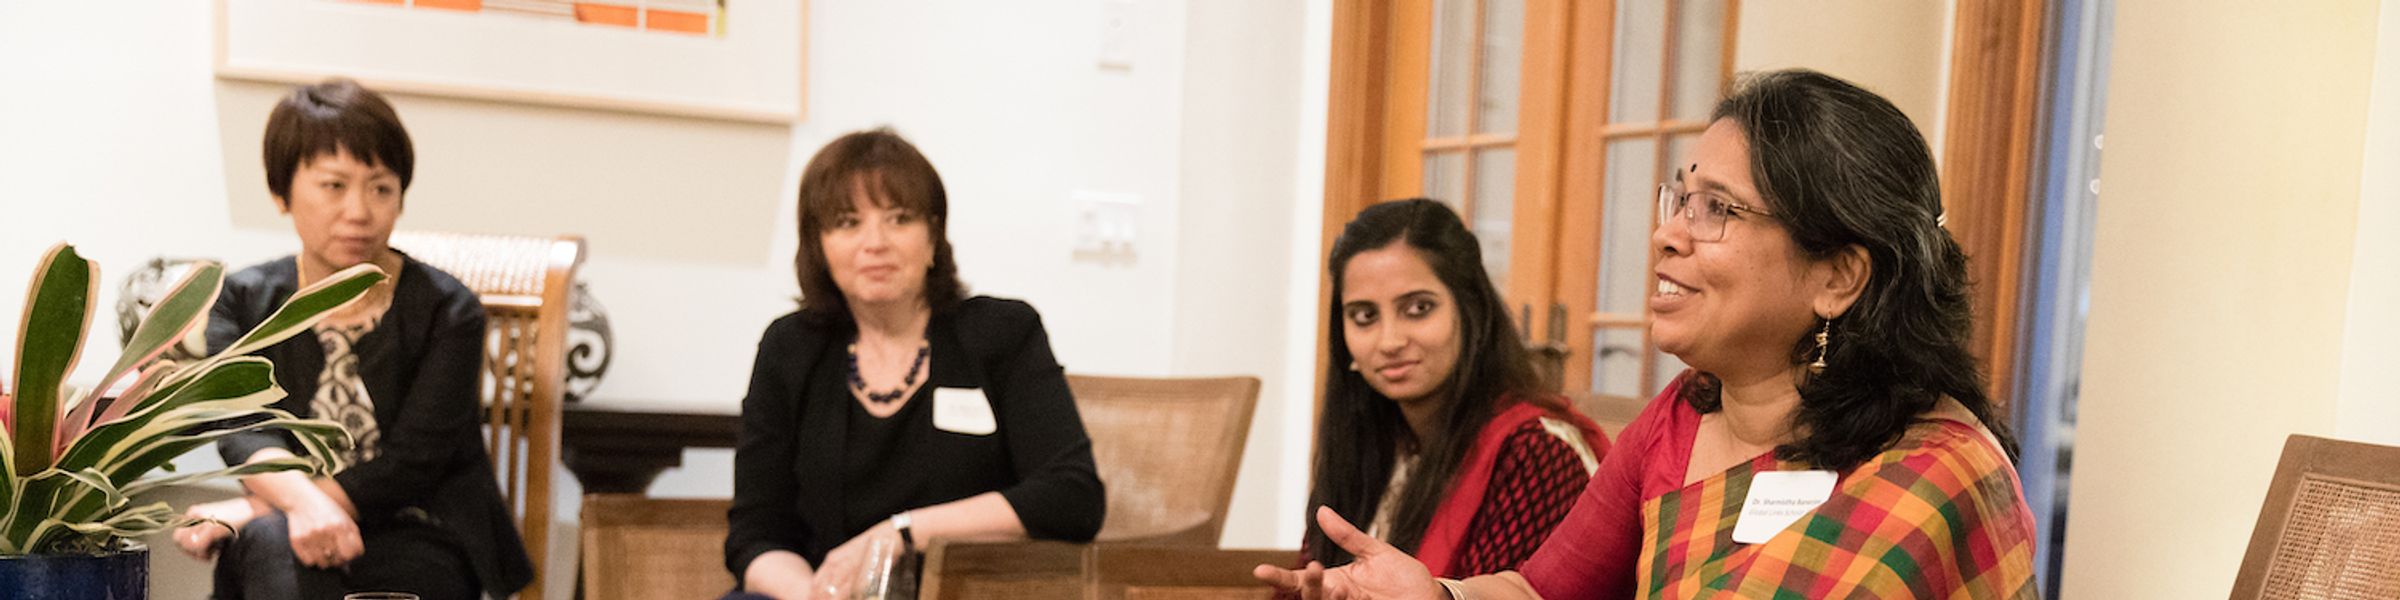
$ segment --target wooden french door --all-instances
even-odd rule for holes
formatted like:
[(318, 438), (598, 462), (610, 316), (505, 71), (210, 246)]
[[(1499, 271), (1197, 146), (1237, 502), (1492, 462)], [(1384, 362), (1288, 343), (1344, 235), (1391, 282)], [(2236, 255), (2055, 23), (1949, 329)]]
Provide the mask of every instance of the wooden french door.
[(1647, 334), (1648, 236), (1654, 217), (1655, 190), (1672, 162), (1688, 152), (1731, 73), (1737, 0), (1341, 0), (1336, 3), (1324, 248), (1358, 210), (1378, 201), (1421, 196), (1443, 201), (1458, 211), (1482, 242), (1487, 267), (1553, 382), (1569, 394), (1645, 399), (1682, 366), (1653, 347)]
[(1569, 105), (1566, 162), (1591, 168), (1565, 170), (1559, 252), (1563, 257), (1556, 303), (1564, 323), (1554, 326), (1572, 355), (1564, 361), (1565, 390), (1639, 406), (1685, 366), (1656, 348), (1649, 335), (1646, 297), (1653, 286), (1649, 233), (1656, 222), (1657, 187), (1668, 180), (1676, 165), (1685, 164), (1731, 76), (1738, 0), (1619, 0), (1608, 13), (1579, 17), (1577, 25), (1593, 34), (1579, 35), (1577, 55), (1607, 57), (1578, 67)]

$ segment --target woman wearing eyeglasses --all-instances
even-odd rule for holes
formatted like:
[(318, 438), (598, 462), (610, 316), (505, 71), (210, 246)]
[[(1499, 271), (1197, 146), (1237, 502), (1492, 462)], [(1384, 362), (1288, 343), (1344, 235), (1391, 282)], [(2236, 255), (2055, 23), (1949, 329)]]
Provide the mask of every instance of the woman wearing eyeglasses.
[(1661, 223), (1652, 236), (1656, 286), (1650, 300), (1653, 340), (1692, 367), (1660, 394), (1624, 432), (1558, 530), (1516, 571), (1461, 580), (1435, 580), (1421, 563), (1324, 510), (1316, 516), (1330, 538), (1358, 556), (1351, 565), (1331, 570), (1259, 568), (1259, 577), (1310, 598), (1987, 598), (2033, 598), (2033, 524), (2011, 465), (2014, 450), (1966, 347), (1969, 314), (1963, 253), (1938, 223), (1942, 209), (1931, 155), (1916, 129), (1890, 102), (1841, 80), (1809, 71), (1780, 71), (1748, 78), (1718, 108), (1693, 157), (1661, 195)]

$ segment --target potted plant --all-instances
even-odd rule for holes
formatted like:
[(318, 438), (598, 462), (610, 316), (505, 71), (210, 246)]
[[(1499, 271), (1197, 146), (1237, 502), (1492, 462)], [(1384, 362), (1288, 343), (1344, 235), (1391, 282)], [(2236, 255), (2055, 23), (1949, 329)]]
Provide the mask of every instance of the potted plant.
[[(57, 598), (146, 599), (148, 550), (132, 538), (195, 523), (164, 502), (136, 506), (132, 499), (160, 487), (216, 478), (279, 471), (328, 472), (350, 440), (337, 423), (304, 419), (269, 406), (283, 396), (267, 359), (246, 355), (309, 329), (323, 314), (355, 300), (385, 275), (369, 264), (352, 267), (300, 290), (277, 312), (220, 353), (179, 364), (158, 357), (204, 319), (221, 290), (225, 271), (216, 262), (199, 263), (174, 285), (137, 328), (120, 358), (91, 389), (64, 384), (79, 356), (95, 300), (96, 267), (62, 243), (44, 255), (30, 283), (9, 384), (0, 388), (0, 534), (0, 595), (31, 600)], [(302, 455), (206, 471), (146, 477), (176, 457), (232, 433), (258, 430), (288, 431), (303, 447)], [(104, 390), (122, 389), (110, 399)]]

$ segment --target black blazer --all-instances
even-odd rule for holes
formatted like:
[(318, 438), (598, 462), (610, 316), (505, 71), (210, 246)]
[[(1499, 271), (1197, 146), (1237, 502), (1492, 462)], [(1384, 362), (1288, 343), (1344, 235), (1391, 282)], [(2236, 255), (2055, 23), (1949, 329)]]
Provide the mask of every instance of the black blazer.
[[(847, 506), (843, 482), (850, 407), (857, 403), (839, 382), (811, 381), (822, 360), (845, 360), (845, 347), (857, 334), (850, 318), (825, 319), (794, 312), (771, 323), (760, 341), (748, 394), (743, 402), (742, 425), (735, 463), (735, 490), (725, 551), (727, 567), (739, 581), (754, 558), (773, 549), (796, 552), (813, 565), (860, 530), (844, 516), (859, 514), (886, 515), (921, 506)], [(926, 329), (933, 359), (925, 390), (910, 402), (927, 402), (935, 388), (981, 388), (991, 407), (998, 429), (988, 437), (953, 441), (925, 453), (992, 452), (1004, 454), (1007, 473), (997, 479), (1014, 482), (996, 490), (1009, 502), (1032, 539), (1089, 541), (1101, 526), (1106, 500), (1093, 463), (1090, 442), (1036, 310), (1021, 301), (974, 297), (934, 312)], [(943, 477), (959, 465), (891, 465), (893, 477)], [(909, 406), (901, 411), (932, 410), (931, 406)], [(991, 481), (990, 473), (975, 473), (977, 481)], [(811, 391), (844, 389), (839, 395)]]
[[(361, 376), (374, 404), (374, 414), (382, 436), (376, 458), (353, 465), (333, 477), (356, 507), (361, 534), (369, 536), (402, 518), (429, 524), (447, 533), (463, 551), (487, 595), (505, 597), (528, 584), (534, 573), (508, 507), (504, 504), (480, 434), (480, 369), (487, 320), (477, 295), (451, 276), (405, 255), (392, 303), (378, 325), (357, 342)], [(287, 256), (229, 275), (210, 317), (206, 336), (211, 353), (222, 351), (276, 310), (297, 291), (296, 259)], [(274, 381), (287, 393), (274, 407), (308, 418), (325, 357), (316, 335), (303, 333), (255, 353), (274, 362)], [(241, 433), (221, 439), (217, 447), (227, 464), (239, 464), (261, 448), (278, 447), (298, 452), (295, 439), (280, 431)]]

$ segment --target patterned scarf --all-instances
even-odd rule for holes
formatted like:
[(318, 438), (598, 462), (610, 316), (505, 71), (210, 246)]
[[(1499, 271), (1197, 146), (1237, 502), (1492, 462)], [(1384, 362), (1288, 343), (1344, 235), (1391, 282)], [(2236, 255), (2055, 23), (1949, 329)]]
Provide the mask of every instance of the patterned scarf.
[(1645, 598), (2039, 598), (2034, 580), (2032, 519), (2006, 456), (1973, 428), (1950, 420), (1918, 425), (1896, 446), (1842, 476), (1829, 500), (1761, 544), (1739, 544), (1730, 540), (1754, 475), (1762, 471), (1806, 469), (1802, 464), (1781, 463), (1769, 453), (1703, 481), (1649, 500), (1642, 507), (1644, 534), (1637, 588)]
[(359, 357), (355, 350), (357, 341), (374, 328), (373, 322), (341, 326), (320, 325), (314, 329), (327, 356), (310, 407), (314, 417), (337, 422), (352, 436), (354, 444), (345, 456), (345, 464), (353, 465), (373, 459), (377, 454), (380, 435), (373, 408), (373, 402), (360, 374)]

